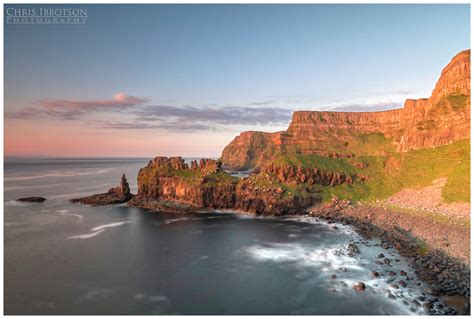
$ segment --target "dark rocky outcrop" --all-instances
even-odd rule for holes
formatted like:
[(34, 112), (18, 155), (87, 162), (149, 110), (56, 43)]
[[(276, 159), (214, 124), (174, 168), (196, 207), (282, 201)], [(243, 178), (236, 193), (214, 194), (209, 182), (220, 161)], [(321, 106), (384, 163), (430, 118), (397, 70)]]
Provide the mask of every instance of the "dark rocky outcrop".
[(123, 174), (119, 185), (115, 187), (109, 189), (106, 193), (96, 194), (80, 198), (72, 199), (71, 198), (70, 202), (75, 203), (79, 203), (87, 205), (98, 206), (117, 204), (128, 202), (133, 196), (130, 191), (130, 188), (124, 173)]
[(38, 203), (43, 202), (47, 199), (43, 197), (23, 197), (25, 198), (20, 198), (15, 201), (24, 202), (31, 202)]

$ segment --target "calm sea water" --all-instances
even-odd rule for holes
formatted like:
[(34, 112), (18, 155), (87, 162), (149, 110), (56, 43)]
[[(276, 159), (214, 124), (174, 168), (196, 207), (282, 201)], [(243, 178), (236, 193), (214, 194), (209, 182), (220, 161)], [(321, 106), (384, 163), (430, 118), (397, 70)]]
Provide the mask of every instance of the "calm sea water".
[[(185, 215), (159, 213), (120, 205), (101, 207), (91, 207), (68, 203), (69, 198), (105, 191), (118, 183), (122, 173), (126, 174), (135, 193), (137, 169), (147, 164), (148, 159), (6, 159), (5, 168), (4, 239), (5, 255), (5, 314), (409, 314), (422, 313), (422, 309), (411, 304), (412, 299), (421, 294), (421, 288), (411, 284), (405, 289), (392, 289), (386, 281), (388, 267), (374, 263), (379, 252), (400, 260), (389, 269), (411, 271), (405, 260), (394, 252), (381, 249), (375, 240), (364, 244), (350, 227), (329, 225), (306, 218), (254, 218), (231, 212), (210, 212)], [(14, 200), (24, 196), (42, 196), (48, 199), (43, 203), (19, 203)], [(347, 244), (357, 241), (362, 253), (352, 257), (347, 254)], [(356, 292), (351, 287), (356, 281), (363, 281), (370, 287), (364, 292)], [(371, 279), (370, 270), (376, 270), (385, 275), (380, 279)], [(390, 289), (397, 299), (386, 297)]]

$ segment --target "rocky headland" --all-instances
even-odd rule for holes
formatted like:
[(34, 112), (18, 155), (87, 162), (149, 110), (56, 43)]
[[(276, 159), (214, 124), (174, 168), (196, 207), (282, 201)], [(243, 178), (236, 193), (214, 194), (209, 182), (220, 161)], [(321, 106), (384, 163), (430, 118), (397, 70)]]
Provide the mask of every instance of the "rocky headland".
[(180, 157), (156, 157), (145, 167), (140, 170), (138, 176), (138, 194), (128, 204), (144, 208), (161, 209), (168, 211), (180, 211), (180, 207), (187, 211), (194, 211), (206, 209), (229, 209), (240, 210), (258, 215), (272, 215), (295, 214), (299, 213), (313, 202), (308, 198), (302, 198), (287, 192), (276, 182), (271, 181), (267, 175), (253, 174), (247, 178), (241, 179), (232, 176), (223, 170), (220, 161), (209, 159), (202, 159), (198, 162), (194, 161), (189, 165)]

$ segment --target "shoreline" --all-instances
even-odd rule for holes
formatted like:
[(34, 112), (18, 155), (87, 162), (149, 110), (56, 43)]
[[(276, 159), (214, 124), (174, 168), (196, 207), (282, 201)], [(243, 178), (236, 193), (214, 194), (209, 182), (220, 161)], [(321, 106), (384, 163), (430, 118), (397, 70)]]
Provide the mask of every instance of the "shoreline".
[[(427, 242), (418, 236), (416, 228), (423, 227), (412, 221), (423, 217), (415, 217), (404, 221), (411, 224), (412, 228), (406, 229), (400, 222), (400, 214), (386, 208), (364, 205), (353, 206), (347, 201), (334, 200), (330, 205), (319, 205), (309, 209), (309, 216), (332, 223), (336, 222), (345, 225), (351, 225), (358, 234), (365, 238), (379, 237), (383, 248), (395, 248), (399, 254), (406, 258), (420, 280), (430, 286), (427, 292), (443, 302), (447, 307), (446, 314), (457, 314), (466, 315), (470, 314), (470, 268), (469, 259), (456, 257), (449, 255), (445, 248), (433, 248), (431, 242)], [(432, 308), (432, 302), (425, 306), (431, 314), (435, 314)], [(433, 222), (433, 227), (442, 227), (442, 226)], [(383, 224), (379, 220), (384, 220)], [(469, 234), (469, 228), (466, 233)], [(445, 231), (447, 229), (439, 229)]]
[[(306, 215), (300, 214), (277, 216), (273, 217), (288, 217), (307, 216), (333, 223), (352, 226), (360, 236), (367, 239), (378, 236), (381, 240), (381, 247), (387, 249), (394, 248), (402, 256), (406, 258), (418, 278), (430, 287), (425, 292), (436, 297), (424, 303), (425, 310), (432, 314), (470, 314), (470, 270), (469, 247), (466, 255), (457, 250), (447, 252), (447, 248), (453, 248), (447, 240), (439, 244), (436, 236), (427, 240), (423, 236), (423, 232), (434, 232), (433, 228), (444, 233), (452, 233), (456, 238), (451, 240), (458, 244), (458, 240), (460, 225), (452, 225), (452, 229), (447, 229), (441, 222), (430, 219), (426, 216), (409, 215), (381, 206), (372, 206), (365, 204), (351, 205), (349, 201), (335, 199), (331, 204), (320, 204), (306, 210)], [(216, 209), (183, 209), (183, 205), (174, 203), (173, 208), (163, 210), (168, 213), (185, 214), (195, 212), (206, 212), (215, 211)], [(148, 201), (147, 205), (134, 205), (132, 200), (128, 205), (157, 212), (162, 208), (160, 201)], [(248, 216), (259, 217), (258, 215), (236, 209), (217, 209), (218, 211), (226, 211)], [(434, 309), (432, 305), (440, 301), (447, 307), (441, 309)], [(466, 227), (466, 234), (469, 240), (469, 229)], [(428, 221), (430, 228), (424, 229)], [(261, 215), (262, 218), (272, 217)], [(150, 205), (151, 202), (156, 205)]]

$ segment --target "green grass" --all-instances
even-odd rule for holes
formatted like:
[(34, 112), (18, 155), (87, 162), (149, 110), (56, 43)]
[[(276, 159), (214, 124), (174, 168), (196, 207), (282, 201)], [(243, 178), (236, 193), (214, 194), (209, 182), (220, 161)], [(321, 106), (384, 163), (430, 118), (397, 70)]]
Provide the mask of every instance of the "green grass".
[(317, 168), (324, 171), (342, 172), (348, 174), (353, 174), (358, 172), (357, 168), (351, 163), (351, 159), (341, 158), (331, 158), (314, 155), (292, 154), (281, 156), (275, 160), (275, 163), (281, 165), (289, 165), (294, 167), (311, 168)]
[(352, 150), (356, 155), (361, 156), (367, 156), (382, 155), (388, 152), (395, 152), (395, 145), (393, 144), (391, 139), (386, 138), (383, 133), (369, 133), (367, 134), (360, 134), (356, 135), (354, 139), (349, 141), (348, 145), (348, 149)]
[(217, 172), (206, 176), (204, 180), (206, 185), (209, 186), (217, 186), (227, 184), (237, 183), (240, 179), (237, 177), (232, 176), (225, 172)]
[[(383, 156), (358, 156), (352, 159), (338, 159), (322, 157), (315, 155), (290, 154), (282, 156), (276, 159), (274, 163), (291, 165), (295, 167), (300, 166), (345, 173), (350, 175), (359, 173), (369, 177), (366, 182), (357, 182), (352, 185), (346, 184), (335, 186), (318, 186), (325, 201), (330, 200), (333, 194), (341, 198), (350, 199), (354, 201), (372, 201), (386, 198), (405, 188), (418, 188), (430, 186), (435, 179), (446, 177), (447, 181), (442, 194), (445, 202), (470, 202), (470, 140), (463, 140), (449, 145), (431, 149), (416, 150), (405, 153), (393, 153)], [(356, 167), (355, 161), (365, 164), (365, 168)]]

